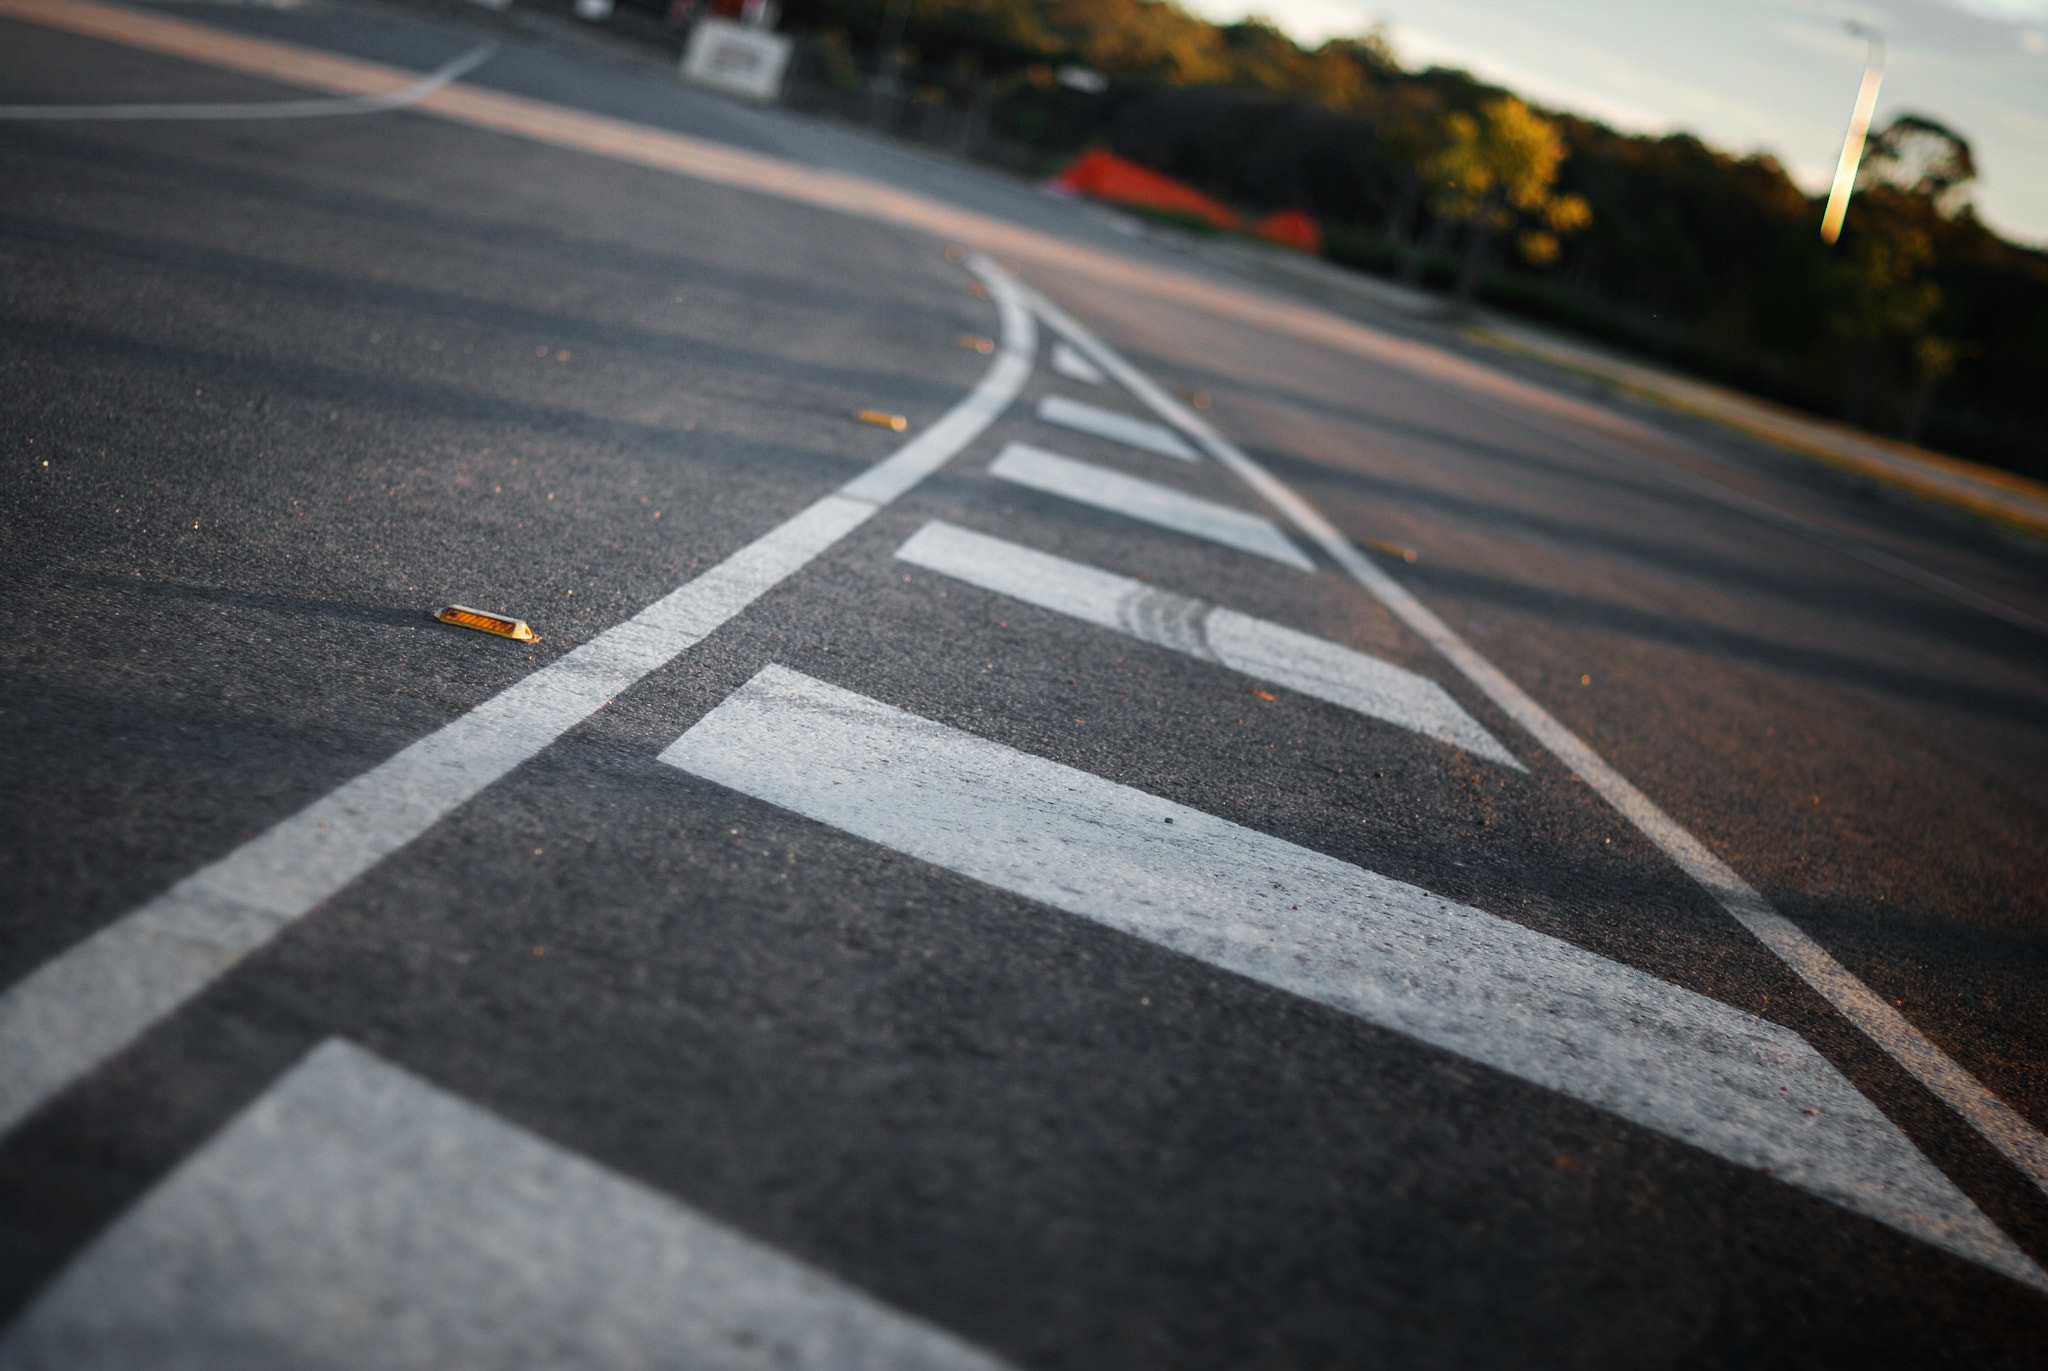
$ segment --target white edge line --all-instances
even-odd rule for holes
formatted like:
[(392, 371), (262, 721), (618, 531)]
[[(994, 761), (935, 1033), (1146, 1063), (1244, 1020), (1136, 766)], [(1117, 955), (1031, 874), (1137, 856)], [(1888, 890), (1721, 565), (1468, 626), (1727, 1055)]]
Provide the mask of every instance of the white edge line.
[(977, 254), (967, 264), (990, 288), (1001, 315), (1002, 343), (995, 360), (974, 388), (935, 424), (891, 455), (657, 602), (511, 686), (84, 939), (0, 993), (0, 1136), (124, 1048), (271, 939), (643, 678), (701, 640), (954, 456), (1008, 408), (1032, 373), (1037, 331), (1021, 288)]
[(1965, 1120), (2044, 1193), (2048, 1193), (2048, 1137), (1987, 1088), (1806, 933), (1781, 914), (1697, 838), (1668, 815), (1381, 568), (1371, 562), (1309, 504), (1040, 293), (1026, 288), (1033, 307), (1047, 324), (1167, 420), (1178, 425), (1276, 509), (1603, 798), (1700, 885), (1736, 920), (1870, 1039)]
[(416, 104), (482, 64), (495, 53), (498, 44), (487, 41), (410, 86), (380, 95), (285, 101), (202, 104), (156, 103), (85, 105), (0, 105), (0, 121), (158, 121), (181, 120), (261, 120), (356, 115), (390, 111)]

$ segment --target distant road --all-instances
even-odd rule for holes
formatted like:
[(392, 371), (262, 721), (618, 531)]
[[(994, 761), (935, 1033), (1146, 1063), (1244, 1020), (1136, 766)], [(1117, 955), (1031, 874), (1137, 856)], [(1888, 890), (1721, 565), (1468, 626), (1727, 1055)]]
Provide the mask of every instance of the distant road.
[[(477, 14), (328, 4), (287, 11), (3, 0), (0, 103), (301, 110), (293, 117), (0, 119), (0, 450), (6, 454), (0, 655), (0, 1365), (640, 1366), (2027, 1365), (2048, 1357), (2048, 897), (2048, 639), (2048, 561), (2038, 549), (1837, 486), (1823, 473), (1467, 350), (1445, 331), (1262, 284), (1020, 185), (773, 110), (746, 109)], [(531, 644), (434, 622), (448, 603), (527, 620)]]

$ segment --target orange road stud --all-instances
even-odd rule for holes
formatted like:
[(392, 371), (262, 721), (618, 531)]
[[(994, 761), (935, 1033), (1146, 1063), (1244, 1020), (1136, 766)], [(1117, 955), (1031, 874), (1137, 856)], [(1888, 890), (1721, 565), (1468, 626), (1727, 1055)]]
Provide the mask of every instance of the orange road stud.
[(958, 346), (975, 351), (983, 355), (991, 354), (995, 347), (994, 341), (988, 338), (969, 334), (962, 334), (955, 340)]
[(1401, 544), (1386, 540), (1372, 540), (1366, 545), (1372, 550), (1390, 558), (1413, 564), (1417, 558), (1417, 552)]
[(526, 622), (512, 617), (485, 612), (459, 605), (448, 605), (437, 611), (434, 617), (441, 622), (523, 642), (537, 641), (537, 636)]
[(899, 433), (907, 430), (908, 422), (906, 417), (874, 410), (862, 410), (855, 417), (861, 422), (883, 427)]

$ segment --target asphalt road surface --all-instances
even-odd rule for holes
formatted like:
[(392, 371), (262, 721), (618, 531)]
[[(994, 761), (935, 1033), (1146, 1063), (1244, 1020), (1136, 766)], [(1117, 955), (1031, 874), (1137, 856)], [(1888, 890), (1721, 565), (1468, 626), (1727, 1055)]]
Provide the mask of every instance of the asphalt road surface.
[[(145, 13), (16, 0), (0, 14), (0, 99), (10, 104), (233, 104), (349, 98), (227, 31), (424, 74), (496, 40), (455, 105), (285, 118), (0, 120), (0, 760), (0, 1366), (2039, 1366), (2048, 1356), (2048, 635), (2048, 557), (1472, 349), (1452, 331), (1262, 284), (1021, 184), (691, 90), (606, 51), (468, 11), (158, 7)], [(529, 621), (530, 644), (432, 621), (451, 602)]]

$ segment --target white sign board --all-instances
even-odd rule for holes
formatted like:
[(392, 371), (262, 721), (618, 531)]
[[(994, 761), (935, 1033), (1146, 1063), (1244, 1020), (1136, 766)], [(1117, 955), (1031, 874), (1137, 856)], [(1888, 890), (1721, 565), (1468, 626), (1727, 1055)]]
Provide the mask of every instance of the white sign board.
[(775, 100), (792, 50), (792, 40), (765, 30), (707, 17), (694, 26), (680, 71), (685, 80), (765, 102)]

